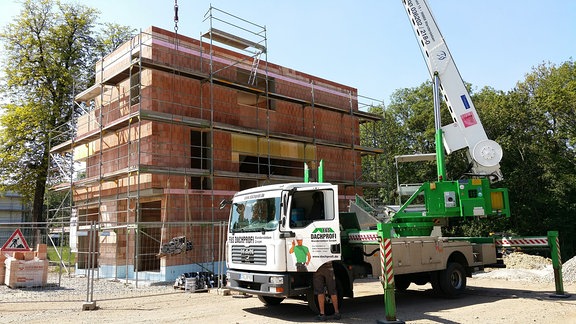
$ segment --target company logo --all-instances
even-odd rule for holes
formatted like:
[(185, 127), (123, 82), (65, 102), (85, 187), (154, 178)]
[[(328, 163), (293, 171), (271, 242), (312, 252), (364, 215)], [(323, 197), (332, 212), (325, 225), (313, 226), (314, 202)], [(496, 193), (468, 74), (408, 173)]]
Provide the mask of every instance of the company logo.
[(241, 249), (241, 255), (254, 255), (255, 253), (253, 248), (245, 248)]
[(440, 51), (437, 55), (438, 60), (443, 60), (447, 58), (447, 55), (445, 51)]
[(255, 241), (255, 237), (253, 236), (234, 236), (229, 238), (230, 243), (254, 243)]
[(242, 261), (244, 262), (248, 262), (254, 257), (255, 253), (254, 249), (252, 248), (242, 248), (240, 251)]
[(332, 233), (334, 232), (332, 228), (318, 228), (314, 229), (313, 233)]
[(336, 239), (336, 234), (332, 228), (317, 228), (312, 232), (311, 237), (311, 239), (316, 240), (329, 240)]

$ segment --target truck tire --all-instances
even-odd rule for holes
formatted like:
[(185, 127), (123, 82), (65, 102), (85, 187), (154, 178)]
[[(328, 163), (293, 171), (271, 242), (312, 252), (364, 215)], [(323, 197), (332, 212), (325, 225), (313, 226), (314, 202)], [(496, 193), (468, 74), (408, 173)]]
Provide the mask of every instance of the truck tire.
[(285, 298), (279, 297), (275, 297), (258, 295), (258, 299), (267, 306), (275, 306), (280, 304), (284, 299)]
[(446, 297), (452, 298), (458, 296), (464, 292), (466, 288), (466, 272), (464, 266), (461, 264), (456, 262), (452, 262), (447, 265), (446, 269), (439, 272), (438, 275), (438, 281), (440, 288)]
[(395, 290), (401, 292), (403, 292), (407, 290), (411, 283), (410, 277), (406, 275), (396, 275), (394, 279), (395, 285)]
[(308, 306), (311, 311), (316, 314), (319, 314), (319, 310), (317, 298), (315, 294), (314, 295), (314, 291), (311, 287), (311, 289), (309, 289), (306, 295), (307, 299)]
[(432, 271), (434, 272), (430, 272), (430, 282), (432, 287), (435, 294), (439, 296), (443, 296), (445, 294), (444, 293), (441, 288), (439, 283), (439, 279), (440, 271)]

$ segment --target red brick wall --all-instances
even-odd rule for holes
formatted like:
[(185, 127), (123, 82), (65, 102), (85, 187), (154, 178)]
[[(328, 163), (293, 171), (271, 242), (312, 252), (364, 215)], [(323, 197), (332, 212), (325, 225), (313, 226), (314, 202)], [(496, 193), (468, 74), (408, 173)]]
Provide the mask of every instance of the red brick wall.
[[(347, 148), (317, 145), (315, 157), (306, 157), (306, 159), (323, 159), (325, 164), (325, 181), (350, 182), (361, 177), (360, 154), (351, 150), (353, 145), (359, 143), (358, 120), (350, 115), (350, 110), (357, 110), (357, 101), (350, 102), (350, 94), (356, 95), (356, 89), (268, 62), (267, 66), (273, 92), (305, 101), (306, 105), (276, 100), (270, 109), (256, 107), (238, 104), (240, 94), (237, 90), (168, 72), (146, 69), (140, 74), (142, 86), (140, 93), (140, 103), (130, 106), (128, 102), (130, 80), (125, 80), (110, 92), (106, 100), (119, 100), (103, 107), (103, 126), (140, 109), (149, 110), (165, 114), (176, 123), (187, 117), (209, 120), (213, 117), (214, 122), (264, 131), (268, 128), (270, 134), (292, 135), (339, 144)], [(101, 164), (103, 173), (109, 173), (134, 165), (138, 156), (141, 165), (155, 165), (164, 167), (187, 168), (191, 167), (190, 127), (168, 122), (142, 121), (140, 126), (125, 130), (105, 136), (101, 162), (99, 138), (93, 144), (95, 150), (88, 160), (87, 177), (98, 177)], [(151, 32), (158, 37), (151, 44), (151, 49), (143, 49), (142, 55), (161, 65), (192, 73), (208, 73), (208, 58), (201, 59), (199, 52), (208, 53), (209, 45), (179, 34), (178, 51), (174, 43), (174, 33), (152, 27)], [(231, 133), (215, 130), (212, 137), (212, 162), (215, 172), (238, 172), (238, 162), (232, 160)], [(161, 188), (186, 189), (184, 181), (171, 181), (168, 186), (168, 175), (158, 174), (140, 183), (140, 189)], [(238, 53), (214, 46), (214, 70), (227, 66), (217, 60), (234, 61), (247, 58)], [(236, 191), (239, 187), (239, 179), (214, 177), (211, 189)], [(103, 186), (103, 195), (114, 195), (126, 191), (127, 180), (125, 178)], [(237, 78), (238, 67), (227, 67), (215, 76), (234, 82)], [(76, 198), (81, 199), (93, 198), (100, 190), (97, 185), (91, 188), (77, 191)], [(331, 110), (322, 109), (322, 105), (331, 106)], [(136, 155), (139, 138), (140, 156)], [(206, 206), (204, 199), (200, 199), (200, 206)], [(110, 76), (114, 69), (105, 75)]]

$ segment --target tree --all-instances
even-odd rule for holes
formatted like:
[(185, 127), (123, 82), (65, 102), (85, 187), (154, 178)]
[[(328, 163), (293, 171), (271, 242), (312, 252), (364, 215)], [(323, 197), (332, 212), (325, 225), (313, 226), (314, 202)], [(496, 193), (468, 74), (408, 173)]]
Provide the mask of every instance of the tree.
[(32, 202), (32, 221), (40, 221), (44, 220), (43, 205), (48, 177), (49, 154), (50, 144), (55, 145), (70, 139), (70, 137), (59, 138), (57, 142), (50, 142), (50, 132), (57, 130), (64, 134), (73, 134), (72, 120), (78, 112), (73, 103), (74, 94), (87, 87), (92, 77), (94, 63), (101, 55), (102, 51), (108, 51), (123, 38), (128, 37), (129, 29), (116, 25), (107, 26), (104, 31), (116, 30), (107, 44), (107, 36), (94, 37), (98, 10), (77, 4), (66, 4), (56, 0), (25, 0), (20, 15), (11, 23), (4, 27), (0, 35), (6, 54), (3, 58), (3, 72), (6, 77), (1, 89), (6, 103), (1, 104), (2, 112), (0, 119), (0, 189), (20, 192), (26, 200)]
[[(542, 64), (534, 68), (509, 96), (520, 103), (522, 115), (526, 116), (517, 126), (520, 139), (514, 145), (517, 149), (511, 151), (517, 154), (515, 159), (511, 161), (513, 173), (509, 183), (514, 196), (514, 201), (521, 209), (514, 224), (523, 233), (542, 235), (547, 230), (559, 230), (563, 255), (573, 255), (576, 250), (576, 225), (573, 218), (576, 213), (576, 125), (574, 121), (576, 110), (576, 67), (573, 61), (568, 61), (558, 66), (553, 64)], [(516, 109), (510, 114), (517, 120)], [(523, 136), (520, 129), (529, 134)]]
[[(536, 67), (512, 91), (504, 92), (487, 87), (476, 93), (470, 92), (471, 86), (467, 85), (487, 135), (501, 145), (504, 153), (500, 166), (505, 178), (494, 186), (507, 187), (510, 193), (511, 218), (507, 219), (493, 219), (477, 221), (451, 220), (452, 227), (446, 229), (451, 235), (472, 236), (486, 235), (492, 231), (510, 232), (519, 235), (546, 235), (549, 230), (559, 230), (563, 255), (571, 257), (576, 253), (576, 224), (573, 219), (576, 214), (576, 108), (576, 66), (572, 60), (559, 65), (543, 64)], [(371, 110), (384, 116), (383, 121), (374, 127), (375, 139), (365, 131), (360, 134), (364, 145), (372, 145), (384, 149), (384, 154), (378, 158), (381, 173), (371, 172), (363, 174), (368, 180), (384, 183), (378, 190), (365, 190), (366, 195), (378, 196), (390, 204), (394, 203), (394, 196), (389, 193), (396, 190), (394, 155), (434, 152), (434, 135), (432, 85), (427, 81), (416, 88), (400, 89), (393, 94), (391, 103), (385, 110), (381, 107)], [(421, 182), (435, 179), (435, 163), (428, 165), (406, 165), (400, 171), (400, 178), (407, 182)], [(463, 149), (446, 157), (448, 179), (458, 179), (466, 169), (467, 161)], [(451, 120), (446, 108), (442, 106), (442, 125), (449, 124)]]
[[(370, 135), (366, 129), (362, 134), (363, 145), (379, 147), (385, 152), (377, 158), (379, 164), (377, 168), (382, 172), (372, 172), (363, 176), (368, 180), (382, 183), (382, 187), (377, 190), (365, 190), (365, 194), (372, 198), (377, 197), (389, 204), (397, 204), (395, 156), (411, 154), (430, 153), (435, 153), (435, 128), (433, 106), (434, 108), (432, 83), (428, 81), (415, 88), (408, 88), (396, 90), (393, 94), (391, 102), (387, 109), (380, 107), (373, 107), (371, 113), (383, 114), (383, 120), (370, 130)], [(435, 179), (437, 171), (435, 162), (418, 162), (416, 163), (406, 163), (398, 168), (400, 183), (420, 183)], [(467, 169), (467, 161), (463, 152), (455, 152), (446, 158), (448, 175), (452, 180), (457, 178)], [(441, 116), (443, 125), (451, 123), (452, 119), (444, 102), (441, 107)]]
[(102, 30), (96, 38), (96, 48), (97, 52), (102, 56), (112, 52), (118, 47), (124, 43), (129, 39), (136, 33), (136, 29), (127, 26), (123, 26), (116, 23), (104, 23)]

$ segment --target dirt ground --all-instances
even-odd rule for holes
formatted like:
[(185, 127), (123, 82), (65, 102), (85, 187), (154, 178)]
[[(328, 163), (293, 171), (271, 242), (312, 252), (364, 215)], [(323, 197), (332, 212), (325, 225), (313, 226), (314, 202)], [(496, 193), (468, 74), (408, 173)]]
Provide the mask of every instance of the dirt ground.
[[(277, 306), (266, 307), (256, 297), (240, 298), (234, 295), (224, 296), (215, 291), (191, 293), (167, 287), (173, 291), (146, 297), (95, 300), (97, 310), (82, 310), (84, 303), (51, 301), (47, 302), (32, 301), (15, 303), (0, 302), (0, 322), (5, 323), (199, 323), (303, 323), (315, 322), (314, 315), (303, 300), (286, 300)], [(396, 295), (397, 318), (408, 323), (576, 323), (576, 297), (564, 298), (552, 298), (556, 289), (553, 283), (539, 283), (498, 279), (468, 278), (468, 288), (466, 294), (456, 299), (444, 299), (436, 297), (432, 292), (430, 285), (418, 286), (412, 284), (407, 291)], [(372, 279), (357, 282), (355, 286), (355, 299), (344, 299), (341, 323), (373, 323), (385, 319), (382, 292), (382, 287), (379, 282)], [(576, 284), (564, 285), (565, 294), (576, 293)]]

